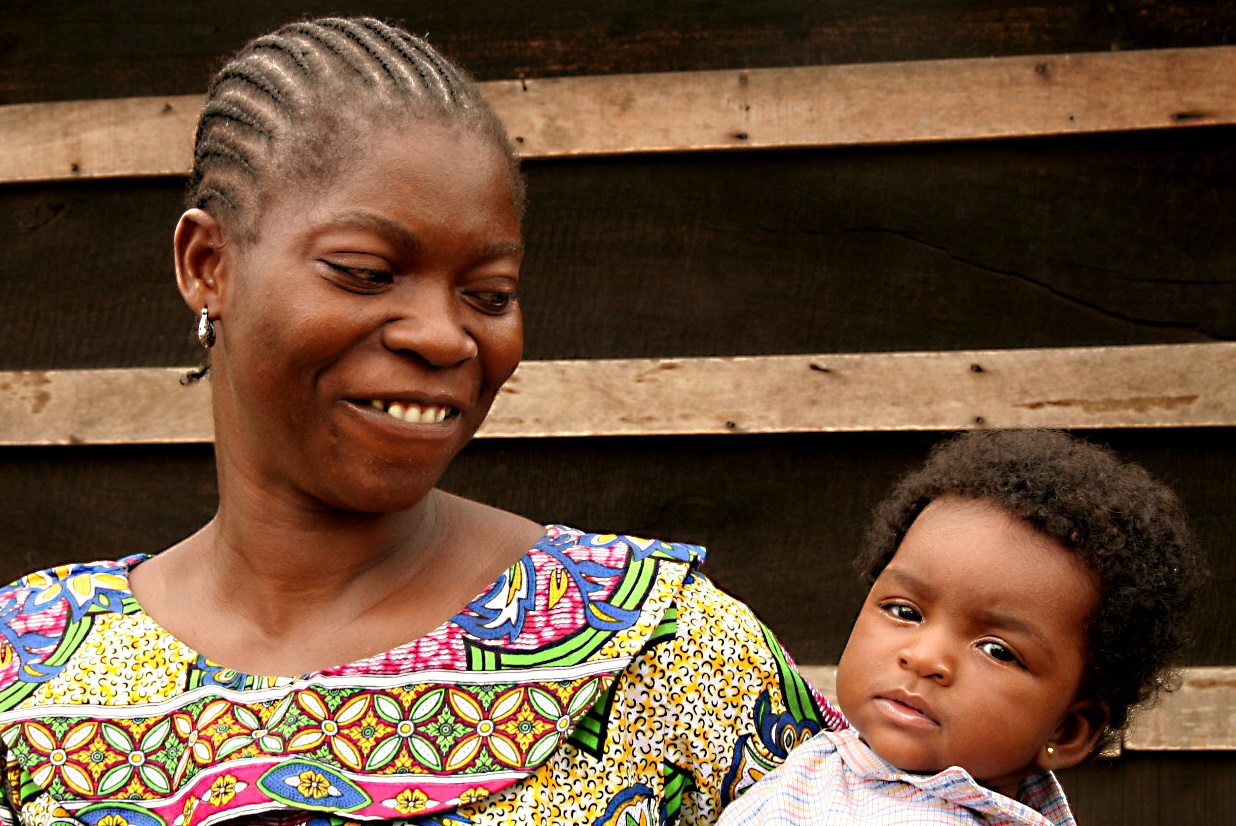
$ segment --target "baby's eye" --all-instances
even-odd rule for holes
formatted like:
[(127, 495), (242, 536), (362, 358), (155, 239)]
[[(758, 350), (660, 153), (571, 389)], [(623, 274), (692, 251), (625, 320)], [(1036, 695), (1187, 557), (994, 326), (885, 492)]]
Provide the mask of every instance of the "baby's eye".
[(994, 641), (986, 641), (978, 644), (978, 648), (991, 657), (999, 661), (1020, 664), (1019, 659), (1013, 651), (1001, 643)]
[(880, 607), (886, 612), (897, 619), (909, 622), (921, 622), (923, 619), (921, 613), (912, 606), (900, 603), (890, 603)]

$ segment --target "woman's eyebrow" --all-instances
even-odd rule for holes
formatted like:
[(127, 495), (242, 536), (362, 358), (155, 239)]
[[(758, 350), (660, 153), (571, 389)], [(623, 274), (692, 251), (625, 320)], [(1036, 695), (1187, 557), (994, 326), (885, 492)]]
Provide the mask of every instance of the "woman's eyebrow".
[(524, 251), (524, 246), (522, 242), (518, 241), (502, 241), (484, 245), (481, 249), (482, 256), (488, 258), (495, 258), (509, 255), (522, 256)]
[(348, 227), (375, 232), (387, 240), (402, 247), (413, 250), (420, 249), (423, 245), (421, 240), (402, 226), (372, 213), (361, 211), (355, 211), (341, 214), (330, 223), (336, 227)]
[[(421, 249), (424, 245), (421, 239), (401, 225), (375, 214), (363, 211), (352, 211), (339, 216), (331, 223), (337, 227), (350, 227), (374, 232), (394, 244), (413, 251)], [(487, 260), (508, 256), (522, 257), (525, 248), (521, 240), (504, 240), (480, 245), (475, 252), (478, 258)]]

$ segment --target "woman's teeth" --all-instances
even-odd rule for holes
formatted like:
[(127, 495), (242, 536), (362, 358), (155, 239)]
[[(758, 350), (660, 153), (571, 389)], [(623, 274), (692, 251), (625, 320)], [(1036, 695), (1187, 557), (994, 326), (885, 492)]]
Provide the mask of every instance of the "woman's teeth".
[(388, 402), (380, 400), (374, 400), (370, 403), (373, 408), (387, 413), (403, 421), (411, 423), (442, 423), (450, 413), (450, 407), (431, 405), (423, 405), (407, 402)]

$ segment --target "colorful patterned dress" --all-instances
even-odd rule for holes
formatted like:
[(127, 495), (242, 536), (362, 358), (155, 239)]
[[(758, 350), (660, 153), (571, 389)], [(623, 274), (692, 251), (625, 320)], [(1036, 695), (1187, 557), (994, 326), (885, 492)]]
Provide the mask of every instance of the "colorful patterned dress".
[(704, 551), (692, 546), (551, 527), (537, 545), (464, 610), (430, 634), (375, 657), (296, 678), (272, 678), (235, 672), (206, 660), (147, 617), (128, 588), (128, 571), (148, 557), (137, 555), (116, 562), (66, 566), (30, 575), (0, 592), (0, 745), (5, 765), (0, 821), (128, 826), (196, 826), (215, 823), (336, 824), (373, 819), (418, 824), (712, 824), (725, 804), (818, 729), (844, 725), (836, 711), (808, 688), (766, 628), (746, 608), (693, 571)]

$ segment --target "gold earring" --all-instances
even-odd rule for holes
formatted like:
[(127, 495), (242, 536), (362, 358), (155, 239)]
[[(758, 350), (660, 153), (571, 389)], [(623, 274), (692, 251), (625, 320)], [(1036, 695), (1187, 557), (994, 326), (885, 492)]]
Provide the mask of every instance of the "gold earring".
[(203, 306), (198, 322), (196, 332), (197, 338), (199, 342), (204, 349), (210, 349), (214, 345), (216, 337), (215, 328), (209, 317), (208, 307)]
[(1053, 746), (1047, 744), (1046, 749), (1046, 756), (1050, 759), (1054, 757), (1055, 750)]

